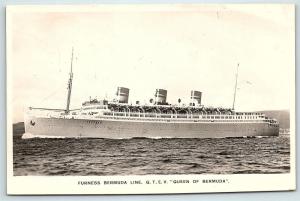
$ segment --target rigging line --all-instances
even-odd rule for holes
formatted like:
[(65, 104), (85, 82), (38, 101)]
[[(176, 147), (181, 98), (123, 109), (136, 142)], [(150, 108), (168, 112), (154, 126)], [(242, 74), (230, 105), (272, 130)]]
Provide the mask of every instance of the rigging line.
[(62, 89), (65, 84), (66, 83), (64, 83), (62, 83), (57, 89), (44, 98), (39, 102), (42, 103), (51, 97), (57, 94), (57, 92), (61, 90), (61, 87)]
[(236, 94), (237, 89), (237, 85), (238, 75), (239, 64), (238, 62), (236, 73), (235, 87), (234, 92), (234, 96), (232, 110), (236, 109), (235, 108)]

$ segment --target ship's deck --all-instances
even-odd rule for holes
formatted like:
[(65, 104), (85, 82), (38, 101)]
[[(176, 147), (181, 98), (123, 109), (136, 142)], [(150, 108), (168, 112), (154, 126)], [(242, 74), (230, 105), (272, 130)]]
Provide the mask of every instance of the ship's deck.
[[(202, 123), (268, 123), (271, 125), (277, 126), (278, 122), (272, 119), (269, 119), (263, 115), (259, 113), (244, 113), (222, 114), (208, 114), (198, 113), (176, 114), (166, 114), (154, 112), (154, 113), (128, 112), (123, 112), (105, 111), (100, 114), (95, 112), (91, 112), (83, 111), (85, 112), (75, 111), (67, 115), (60, 111), (31, 109), (28, 113), (37, 117), (48, 118), (78, 119), (84, 119), (93, 121), (102, 120), (128, 121), (158, 122), (162, 122), (187, 123), (193, 123), (197, 122)], [(36, 111), (43, 111), (39, 113)]]

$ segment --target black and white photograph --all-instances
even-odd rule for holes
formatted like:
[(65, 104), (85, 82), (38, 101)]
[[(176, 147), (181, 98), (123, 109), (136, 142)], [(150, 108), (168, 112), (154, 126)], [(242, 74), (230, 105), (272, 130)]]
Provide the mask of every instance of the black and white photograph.
[(120, 194), (220, 192), (295, 190), (295, 7), (291, 4), (165, 4), (125, 5), (102, 5), (8, 6), (6, 10), (7, 52), (7, 168), (8, 194)]

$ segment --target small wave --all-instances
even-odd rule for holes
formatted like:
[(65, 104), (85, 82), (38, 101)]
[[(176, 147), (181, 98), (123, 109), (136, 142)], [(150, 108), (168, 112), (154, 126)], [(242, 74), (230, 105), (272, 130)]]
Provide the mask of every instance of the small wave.
[(256, 174), (265, 173), (261, 170), (252, 170), (248, 169), (250, 170), (246, 169), (248, 170), (241, 170), (233, 171), (233, 174)]
[(278, 168), (286, 170), (290, 170), (290, 166), (281, 166)]
[(170, 159), (165, 159), (161, 161), (164, 163), (169, 163), (173, 161)]
[(207, 158), (210, 158), (210, 156), (204, 155), (199, 155), (194, 157), (201, 159)]
[(276, 151), (277, 153), (285, 155), (290, 155), (290, 151)]
[[(64, 136), (50, 136), (46, 135), (48, 136), (42, 135), (35, 135), (31, 133), (25, 133), (22, 135), (22, 139), (26, 139), (39, 138), (67, 138)], [(76, 138), (78, 137), (73, 137)]]
[(130, 139), (128, 140), (132, 139), (137, 140), (141, 139), (139, 140), (150, 139), (182, 139), (184, 138), (173, 137), (169, 136), (171, 137), (167, 136), (163, 137), (155, 136), (149, 136), (145, 137), (129, 137), (113, 138), (107, 138), (110, 139)]
[(153, 139), (176, 139), (176, 137), (167, 136), (163, 137), (155, 136), (151, 137), (150, 135), (150, 137), (146, 137), (146, 138)]
[(231, 155), (235, 153), (228, 151), (222, 151), (216, 154), (223, 155)]
[(190, 169), (192, 169), (197, 168), (195, 169), (200, 168), (204, 168), (204, 166), (200, 164), (196, 163), (191, 163), (191, 165)]
[(272, 137), (274, 136), (253, 136), (256, 138), (267, 138)]

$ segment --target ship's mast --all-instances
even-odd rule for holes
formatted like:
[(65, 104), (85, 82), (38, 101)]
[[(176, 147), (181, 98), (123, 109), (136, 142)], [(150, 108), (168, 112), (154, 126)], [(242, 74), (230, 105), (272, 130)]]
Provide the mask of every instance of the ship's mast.
[(232, 109), (233, 111), (235, 109), (235, 105), (236, 95), (237, 87), (238, 73), (239, 64), (238, 62), (236, 73), (235, 87), (234, 92), (233, 104)]
[(70, 75), (68, 83), (68, 90), (67, 103), (66, 107), (65, 114), (69, 114), (69, 109), (71, 97), (72, 86), (73, 74), (72, 68), (73, 62), (73, 48), (72, 48), (71, 63)]

